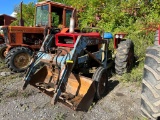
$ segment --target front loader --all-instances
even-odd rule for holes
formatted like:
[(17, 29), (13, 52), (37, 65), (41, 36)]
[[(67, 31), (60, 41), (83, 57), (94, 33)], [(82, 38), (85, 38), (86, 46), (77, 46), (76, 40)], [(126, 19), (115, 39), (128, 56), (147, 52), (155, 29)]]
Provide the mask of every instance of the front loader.
[[(92, 102), (96, 93), (96, 98), (99, 99), (105, 94), (108, 80), (107, 79), (107, 49), (108, 41), (101, 38), (99, 33), (58, 33), (55, 35), (56, 43), (56, 47), (50, 47), (46, 46), (48, 42), (52, 41), (50, 37), (46, 38), (41, 48), (36, 57), (33, 61), (25, 77), (25, 83), (23, 89), (27, 88), (28, 83), (37, 88), (51, 97), (52, 97), (52, 103), (55, 104), (59, 100), (66, 104), (75, 110), (87, 110)], [(42, 68), (38, 70), (38, 69), (41, 64), (45, 64)]]
[[(47, 35), (42, 45), (40, 50), (32, 61), (32, 63), (29, 68), (24, 78), (25, 83), (24, 84), (23, 89), (26, 89), (27, 85), (29, 84), (33, 86), (38, 89), (52, 98), (51, 103), (55, 105), (58, 100), (73, 109), (78, 110), (87, 111), (92, 103), (93, 99), (97, 99), (98, 100), (102, 98), (106, 94), (107, 90), (108, 82), (108, 71), (113, 65), (109, 58), (109, 52), (108, 48), (109, 42), (112, 37), (111, 33), (104, 33), (101, 35), (102, 32), (77, 33), (73, 32), (74, 33), (58, 33), (54, 35), (52, 34)], [(126, 46), (131, 44), (128, 41), (127, 44), (123, 43), (125, 40), (121, 38), (124, 37), (124, 34), (117, 34), (115, 39), (113, 40), (117, 42), (117, 45), (121, 43), (121, 41), (126, 49), (120, 48), (124, 55), (119, 59), (122, 64), (125, 60), (126, 63), (122, 68), (127, 70), (129, 66), (127, 59), (130, 58), (125, 56), (131, 49)], [(55, 46), (51, 46), (53, 36), (55, 39)], [(54, 33), (55, 29), (52, 29), (50, 33)], [(125, 65), (128, 66), (125, 68)]]

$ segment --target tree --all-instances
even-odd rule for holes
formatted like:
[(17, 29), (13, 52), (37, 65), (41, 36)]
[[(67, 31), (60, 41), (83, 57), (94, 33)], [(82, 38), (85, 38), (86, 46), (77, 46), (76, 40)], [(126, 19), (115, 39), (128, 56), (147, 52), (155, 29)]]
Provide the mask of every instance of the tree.
[[(22, 7), (22, 16), (24, 21), (24, 25), (27, 26), (34, 26), (34, 22), (35, 10), (35, 4), (32, 2), (31, 2), (27, 4), (23, 4)], [(20, 5), (17, 5), (14, 10), (17, 14), (17, 20), (12, 23), (11, 25), (15, 25), (13, 26), (18, 25), (19, 25), (20, 15)]]

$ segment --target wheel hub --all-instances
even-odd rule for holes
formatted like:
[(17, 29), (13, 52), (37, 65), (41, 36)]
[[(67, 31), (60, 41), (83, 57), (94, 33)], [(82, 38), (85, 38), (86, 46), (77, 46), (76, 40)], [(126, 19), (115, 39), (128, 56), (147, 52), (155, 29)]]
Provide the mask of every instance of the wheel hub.
[(17, 55), (16, 55), (14, 60), (14, 64), (16, 67), (21, 69), (24, 68), (28, 67), (28, 66), (30, 63), (31, 58), (29, 54), (25, 53), (21, 53)]

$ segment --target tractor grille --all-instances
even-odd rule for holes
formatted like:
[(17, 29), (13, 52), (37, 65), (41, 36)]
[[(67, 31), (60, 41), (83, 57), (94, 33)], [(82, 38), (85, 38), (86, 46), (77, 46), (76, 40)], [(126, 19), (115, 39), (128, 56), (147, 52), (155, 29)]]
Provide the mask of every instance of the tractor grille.
[(10, 34), (11, 38), (11, 43), (15, 43), (16, 41), (16, 34), (14, 33), (12, 33)]

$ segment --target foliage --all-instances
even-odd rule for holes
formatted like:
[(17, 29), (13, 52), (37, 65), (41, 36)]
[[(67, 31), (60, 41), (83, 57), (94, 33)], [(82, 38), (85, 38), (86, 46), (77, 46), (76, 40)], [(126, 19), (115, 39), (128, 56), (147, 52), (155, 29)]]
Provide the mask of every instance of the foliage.
[(122, 1), (117, 0), (109, 1), (111, 0), (100, 1), (98, 4), (97, 0), (93, 0), (89, 2), (88, 1), (86, 6), (83, 10), (86, 12), (79, 13), (81, 23), (81, 27), (90, 26), (94, 26), (99, 27), (105, 30), (105, 31), (115, 33), (120, 32), (124, 32), (128, 33), (127, 38), (131, 39), (134, 43), (135, 47), (135, 54), (137, 58), (137, 62), (140, 63), (128, 74), (124, 74), (121, 79), (124, 81), (142, 81), (143, 64), (145, 53), (146, 48), (152, 44), (154, 40), (154, 33), (159, 23), (160, 25), (160, 14), (159, 7), (160, 1), (156, 0), (154, 2), (150, 2), (133, 0), (120, 0)]
[[(123, 76), (128, 76), (129, 77), (127, 78), (125, 77), (127, 82), (131, 77), (133, 79), (130, 81), (136, 81), (140, 80), (140, 76), (142, 76), (142, 71), (145, 52), (146, 48), (152, 44), (154, 39), (154, 32), (156, 29), (158, 24), (160, 24), (160, 1), (158, 0), (104, 0), (76, 0), (78, 1), (72, 0), (51, 0), (55, 2), (60, 2), (68, 5), (72, 5), (74, 7), (78, 10), (78, 14), (79, 26), (81, 28), (88, 26), (93, 26), (102, 28), (104, 31), (108, 32), (112, 32), (113, 34), (119, 32), (124, 32), (128, 33), (127, 39), (128, 38), (134, 41), (135, 47), (135, 53), (137, 57), (137, 61), (139, 62), (139, 66), (136, 66), (134, 70), (129, 74)], [(34, 15), (33, 8), (31, 8), (35, 5), (31, 2), (23, 7), (24, 9), (25, 25), (33, 25), (33, 19)], [(42, 1), (44, 0), (38, 0), (38, 2)], [(19, 13), (18, 16), (19, 18)]]
[[(35, 6), (34, 2), (31, 2), (27, 4), (23, 4), (22, 7), (22, 16), (24, 21), (24, 25), (27, 26), (34, 26), (34, 20)], [(15, 21), (10, 25), (15, 26), (19, 25), (20, 15), (20, 7), (21, 6), (17, 5), (14, 10), (17, 14), (17, 20)]]

